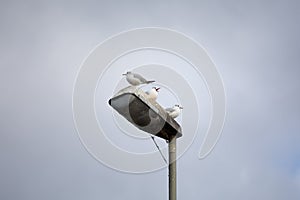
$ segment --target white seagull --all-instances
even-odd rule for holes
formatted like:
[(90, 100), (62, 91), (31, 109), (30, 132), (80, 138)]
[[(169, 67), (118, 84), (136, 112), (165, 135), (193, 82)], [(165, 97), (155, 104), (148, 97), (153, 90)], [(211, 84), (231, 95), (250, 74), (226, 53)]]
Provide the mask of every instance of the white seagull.
[(147, 98), (152, 100), (156, 100), (158, 96), (158, 93), (160, 89), (159, 87), (152, 87), (152, 89), (146, 92), (147, 96)]
[(181, 109), (182, 109), (184, 108), (178, 105), (176, 105), (171, 108), (166, 108), (165, 110), (169, 115), (170, 117), (174, 118), (178, 117), (181, 111)]
[(125, 76), (126, 76), (126, 80), (129, 81), (127, 82), (134, 86), (136, 86), (142, 84), (148, 84), (156, 81), (153, 80), (149, 81), (148, 81), (140, 75), (135, 73), (133, 73), (129, 71), (130, 72), (125, 73), (127, 74), (121, 74)]

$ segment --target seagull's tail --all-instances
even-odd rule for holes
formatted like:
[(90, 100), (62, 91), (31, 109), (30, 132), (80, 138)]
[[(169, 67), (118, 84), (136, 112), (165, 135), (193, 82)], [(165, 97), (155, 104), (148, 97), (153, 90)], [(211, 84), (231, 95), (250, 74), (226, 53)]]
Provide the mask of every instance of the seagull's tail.
[(146, 84), (152, 83), (156, 81), (152, 80), (150, 81), (146, 81)]

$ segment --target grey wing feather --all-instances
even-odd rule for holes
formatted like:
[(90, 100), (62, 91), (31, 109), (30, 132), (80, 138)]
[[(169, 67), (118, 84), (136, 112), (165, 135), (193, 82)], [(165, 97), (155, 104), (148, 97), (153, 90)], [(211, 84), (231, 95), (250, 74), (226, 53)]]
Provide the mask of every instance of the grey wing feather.
[(147, 80), (140, 75), (138, 74), (133, 74), (135, 78), (136, 78), (143, 82), (147, 82)]
[(168, 112), (173, 112), (175, 110), (172, 108), (166, 108), (165, 111)]

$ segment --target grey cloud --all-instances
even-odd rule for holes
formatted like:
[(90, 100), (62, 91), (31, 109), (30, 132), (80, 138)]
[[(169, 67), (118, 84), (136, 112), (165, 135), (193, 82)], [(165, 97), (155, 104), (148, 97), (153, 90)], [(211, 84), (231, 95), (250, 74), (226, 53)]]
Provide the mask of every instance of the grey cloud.
[(95, 161), (84, 149), (77, 135), (72, 118), (72, 91), (77, 72), (82, 61), (93, 47), (111, 35), (130, 28), (149, 26), (160, 26), (176, 29), (194, 38), (204, 46), (217, 65), (224, 80), (228, 101), (228, 113), (222, 137), (212, 154), (207, 159), (199, 161), (197, 155), (201, 141), (198, 137), (194, 144), (178, 162), (178, 191), (179, 199), (199, 198), (214, 199), (300, 199), (299, 171), (300, 167), (299, 156), (299, 69), (299, 1), (209, 1), (171, 2), (151, 1), (147, 2), (103, 1), (1, 1), (0, 6), (0, 30), (1, 34), (0, 57), (1, 72), (0, 127), (0, 199), (9, 199), (162, 199), (167, 198), (167, 170), (141, 175), (123, 174), (110, 169)]

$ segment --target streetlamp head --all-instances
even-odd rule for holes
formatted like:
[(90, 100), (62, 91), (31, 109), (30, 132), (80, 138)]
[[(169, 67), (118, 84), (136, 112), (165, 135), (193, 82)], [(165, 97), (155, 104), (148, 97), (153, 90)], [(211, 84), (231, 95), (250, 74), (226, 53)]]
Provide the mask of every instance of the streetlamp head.
[(168, 140), (174, 136), (178, 137), (182, 136), (181, 128), (179, 124), (171, 117), (167, 114), (165, 110), (159, 104), (152, 101), (148, 100), (146, 93), (141, 90), (137, 89), (130, 86), (118, 92), (114, 97), (109, 100), (109, 105), (113, 107), (118, 113), (126, 119), (132, 124), (139, 129), (151, 134), (162, 138)]

